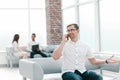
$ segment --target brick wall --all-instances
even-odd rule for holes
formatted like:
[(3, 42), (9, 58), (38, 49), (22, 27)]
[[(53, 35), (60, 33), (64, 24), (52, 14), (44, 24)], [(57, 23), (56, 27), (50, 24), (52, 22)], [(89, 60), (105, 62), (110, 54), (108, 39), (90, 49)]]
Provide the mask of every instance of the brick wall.
[(59, 44), (61, 42), (62, 38), (62, 32), (63, 34), (62, 27), (62, 19), (61, 4), (61, 0), (46, 0), (46, 19), (47, 33), (47, 44), (50, 45)]

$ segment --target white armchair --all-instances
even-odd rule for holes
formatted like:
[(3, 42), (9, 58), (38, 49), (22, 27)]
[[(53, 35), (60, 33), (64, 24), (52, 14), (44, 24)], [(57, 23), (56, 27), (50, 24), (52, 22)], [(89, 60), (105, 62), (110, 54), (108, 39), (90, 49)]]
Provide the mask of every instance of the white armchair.
[(8, 64), (7, 65), (11, 68), (12, 68), (14, 63), (18, 63), (17, 64), (19, 63), (19, 58), (14, 56), (13, 53), (13, 47), (6, 47), (6, 50), (7, 56), (6, 56)]

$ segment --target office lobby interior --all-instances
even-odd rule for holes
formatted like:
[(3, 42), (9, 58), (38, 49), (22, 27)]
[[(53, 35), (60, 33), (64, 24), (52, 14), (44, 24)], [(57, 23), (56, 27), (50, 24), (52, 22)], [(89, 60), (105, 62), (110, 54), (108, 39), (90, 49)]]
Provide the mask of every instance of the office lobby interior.
[[(61, 61), (54, 62), (53, 58), (52, 57), (54, 50), (58, 47), (61, 42), (63, 38), (63, 35), (68, 34), (67, 26), (70, 24), (76, 24), (78, 25), (80, 30), (79, 33), (79, 39), (84, 42), (90, 47), (93, 54), (96, 58), (105, 60), (112, 56), (115, 56), (112, 58), (120, 61), (120, 27), (120, 9), (119, 11), (120, 4), (119, 6), (120, 1), (118, 0), (0, 0), (0, 80), (62, 80), (61, 75), (62, 74), (61, 69)], [(13, 52), (11, 52), (13, 38), (15, 34), (19, 34), (19, 46), (23, 47), (23, 46), (27, 47), (29, 42), (31, 41), (31, 37), (32, 33), (36, 33), (36, 40), (39, 44), (40, 49), (46, 54), (49, 56), (46, 58), (44, 58), (39, 55), (35, 55), (35, 57), (31, 59), (29, 56), (27, 59), (15, 58)], [(97, 66), (94, 66), (86, 62), (87, 69), (95, 72), (103, 76), (103, 80), (120, 80), (120, 62), (112, 64), (105, 64)], [(28, 52), (28, 55), (30, 55), (30, 52)], [(28, 49), (26, 48), (25, 52)]]

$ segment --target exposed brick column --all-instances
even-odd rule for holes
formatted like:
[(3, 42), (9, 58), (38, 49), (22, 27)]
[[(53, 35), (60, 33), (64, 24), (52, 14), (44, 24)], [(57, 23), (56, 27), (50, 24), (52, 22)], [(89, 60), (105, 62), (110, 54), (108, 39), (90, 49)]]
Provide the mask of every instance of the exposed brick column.
[(47, 43), (48, 45), (52, 45), (59, 44), (61, 42), (62, 38), (63, 31), (62, 30), (62, 17), (61, 4), (61, 0), (46, 0), (46, 19), (47, 33)]

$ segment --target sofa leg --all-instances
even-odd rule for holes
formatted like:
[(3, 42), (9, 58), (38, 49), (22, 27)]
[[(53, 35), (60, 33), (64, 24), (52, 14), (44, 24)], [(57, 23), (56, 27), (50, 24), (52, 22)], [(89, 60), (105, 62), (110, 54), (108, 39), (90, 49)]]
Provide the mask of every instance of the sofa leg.
[(26, 77), (23, 77), (23, 80), (27, 80)]
[(101, 68), (100, 71), (101, 76), (103, 73)]
[(13, 64), (11, 60), (10, 62), (10, 68), (14, 67), (13, 66)]
[(10, 67), (10, 63), (8, 59), (7, 62), (7, 67)]

